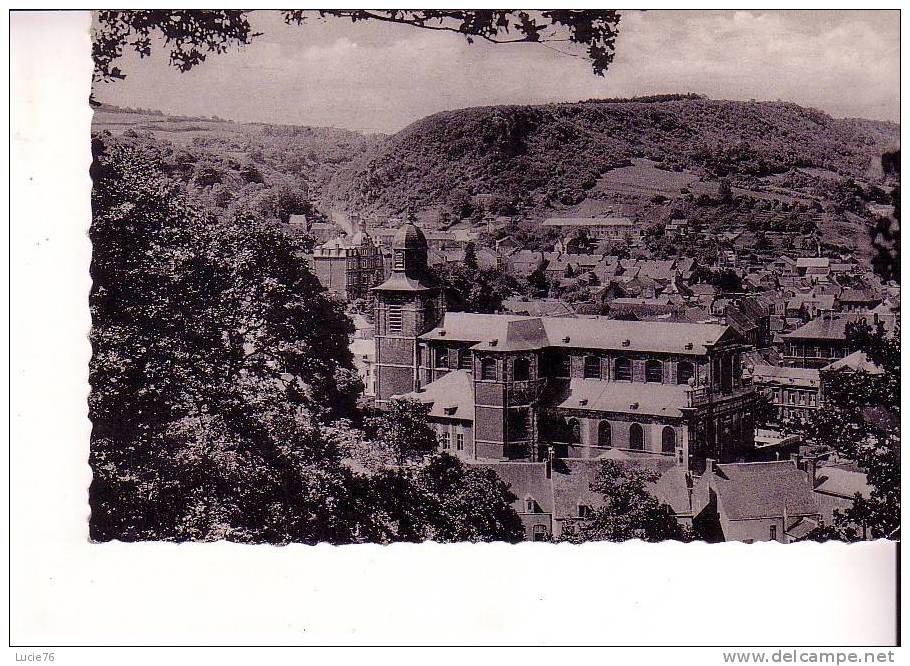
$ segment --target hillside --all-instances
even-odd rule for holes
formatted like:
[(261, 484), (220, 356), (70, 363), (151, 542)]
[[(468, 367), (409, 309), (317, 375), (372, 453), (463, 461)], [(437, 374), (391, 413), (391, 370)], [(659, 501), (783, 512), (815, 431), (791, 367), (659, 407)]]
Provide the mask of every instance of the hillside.
[(839, 119), (791, 103), (715, 101), (692, 95), (669, 95), (637, 100), (600, 100), (539, 106), (479, 107), (438, 113), (420, 120), (393, 135), (365, 135), (341, 129), (236, 123), (215, 118), (170, 117), (156, 111), (97, 107), (93, 130), (156, 145), (167, 167), (216, 208), (230, 212), (246, 206), (280, 220), (292, 213), (319, 214), (354, 210), (379, 217), (413, 210), (421, 220), (434, 220), (443, 212), (450, 220), (479, 214), (473, 196), (486, 193), (485, 210), (501, 214), (524, 213), (529, 219), (525, 232), (536, 235), (534, 220), (553, 215), (593, 215), (617, 211), (635, 216), (644, 228), (680, 216), (722, 232), (735, 228), (820, 236), (829, 247), (868, 255), (869, 202), (886, 203), (880, 159), (883, 150), (899, 146), (899, 125), (860, 119)]
[(526, 209), (537, 210), (577, 205), (597, 192), (599, 181), (612, 170), (629, 167), (633, 158), (648, 158), (658, 170), (685, 172), (692, 181), (711, 181), (724, 176), (743, 189), (751, 189), (797, 169), (805, 170), (795, 194), (810, 195), (826, 176), (863, 181), (881, 176), (875, 167), (882, 149), (899, 141), (898, 125), (861, 120), (837, 120), (819, 111), (789, 103), (717, 101), (690, 96), (655, 101), (589, 102), (535, 106), (482, 107), (442, 112), (417, 121), (340, 168), (326, 191), (332, 200), (352, 207), (396, 212), (409, 207), (442, 207), (457, 211), (469, 195), (492, 192), (503, 203), (520, 202)]
[[(229, 207), (230, 199), (264, 195), (263, 190), (279, 188), (309, 201), (320, 200), (322, 189), (340, 167), (371, 146), (380, 138), (338, 128), (292, 126), (234, 122), (216, 118), (169, 116), (155, 110), (129, 109), (106, 105), (95, 107), (92, 126), (93, 132), (108, 132), (121, 139), (152, 142), (163, 153), (162, 158), (173, 167), (188, 184), (202, 190), (221, 207)], [(307, 212), (296, 208), (290, 212)]]

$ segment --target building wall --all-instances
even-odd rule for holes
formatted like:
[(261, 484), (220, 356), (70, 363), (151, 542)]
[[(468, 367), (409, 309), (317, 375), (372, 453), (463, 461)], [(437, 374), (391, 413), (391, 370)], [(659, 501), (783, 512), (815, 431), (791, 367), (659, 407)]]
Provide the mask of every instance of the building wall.
[(791, 367), (808, 368), (820, 368), (848, 355), (846, 341), (835, 340), (817, 341), (787, 340), (784, 346), (784, 365)]
[[(434, 419), (431, 424), (439, 439), (439, 451), (444, 452), (464, 460), (472, 460), (477, 458), (473, 438), (473, 426), (471, 421)], [(459, 449), (459, 440), (462, 445)]]
[[(726, 541), (764, 542), (773, 540), (785, 543), (783, 518), (773, 518), (749, 520), (728, 520), (721, 511), (720, 517), (721, 527)], [(776, 529), (776, 537), (771, 539), (771, 527)]]

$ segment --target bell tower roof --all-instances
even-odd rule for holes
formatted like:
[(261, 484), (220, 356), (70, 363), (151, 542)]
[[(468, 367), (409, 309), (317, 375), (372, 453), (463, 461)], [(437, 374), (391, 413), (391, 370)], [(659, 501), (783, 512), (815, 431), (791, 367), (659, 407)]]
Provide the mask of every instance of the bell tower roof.
[(411, 223), (407, 223), (400, 227), (393, 238), (392, 249), (401, 250), (421, 250), (425, 251), (427, 247), (426, 237), (419, 227)]
[(397, 291), (401, 292), (434, 291), (438, 289), (438, 285), (429, 270), (427, 261), (428, 247), (425, 235), (417, 226), (411, 223), (406, 223), (397, 230), (392, 241), (392, 252), (393, 258), (391, 275), (383, 284), (373, 287), (373, 291)]

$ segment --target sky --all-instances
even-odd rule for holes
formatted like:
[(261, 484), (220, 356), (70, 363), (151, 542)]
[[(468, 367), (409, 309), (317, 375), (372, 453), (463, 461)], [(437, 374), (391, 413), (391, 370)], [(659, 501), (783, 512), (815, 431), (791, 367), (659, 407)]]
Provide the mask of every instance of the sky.
[(425, 116), (443, 110), (495, 104), (533, 104), (661, 93), (696, 92), (717, 99), (785, 100), (821, 109), (836, 117), (857, 117), (899, 121), (899, 11), (623, 11), (614, 62), (603, 78), (594, 75), (580, 48), (563, 45), (467, 43), (462, 35), (422, 30), (407, 26), (315, 18), (300, 26), (285, 26), (277, 12), (253, 12), (253, 28), (263, 33), (249, 46), (210, 58), (184, 75), (169, 67), (166, 52), (159, 48), (149, 58), (123, 57), (120, 67), (128, 77), (120, 82), (99, 84), (94, 91), (99, 100), (117, 105), (158, 109), (171, 114), (214, 116), (240, 121), (338, 127), (367, 132), (394, 132)]

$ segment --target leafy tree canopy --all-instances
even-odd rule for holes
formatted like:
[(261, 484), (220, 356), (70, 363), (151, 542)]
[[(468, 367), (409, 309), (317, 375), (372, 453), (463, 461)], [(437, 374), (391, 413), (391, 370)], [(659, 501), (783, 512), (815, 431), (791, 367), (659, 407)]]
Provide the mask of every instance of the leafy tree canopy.
[(604, 461), (590, 489), (603, 495), (603, 506), (595, 510), (593, 517), (578, 524), (574, 530), (564, 533), (563, 540), (575, 543), (590, 541), (611, 541), (618, 542), (634, 539), (655, 542), (666, 540), (691, 540), (691, 535), (679, 523), (668, 505), (660, 503), (648, 490), (648, 485), (656, 481), (660, 476), (656, 471), (641, 467), (622, 464), (610, 460)]
[[(301, 25), (313, 18), (337, 18), (408, 25), (420, 29), (458, 33), (464, 35), (469, 43), (477, 39), (493, 43), (568, 43), (584, 46), (594, 74), (602, 76), (613, 61), (620, 16), (616, 10), (546, 10), (542, 11), (486, 10), (287, 10), (282, 13), (287, 24)], [(97, 12), (93, 36), (93, 54), (96, 80), (108, 81), (126, 78), (116, 63), (130, 48), (143, 57), (151, 56), (153, 39), (160, 39), (169, 51), (170, 64), (183, 73), (203, 62), (208, 55), (247, 45), (260, 35), (251, 26), (247, 10), (105, 10)]]
[(823, 536), (852, 541), (866, 537), (889, 538), (900, 525), (900, 350), (899, 331), (889, 336), (880, 323), (873, 328), (864, 321), (848, 326), (848, 342), (851, 347), (861, 350), (883, 370), (881, 374), (844, 371), (824, 374), (824, 403), (806, 420), (790, 424), (791, 428), (801, 433), (808, 441), (832, 448), (845, 458), (853, 461), (866, 472), (868, 484), (873, 488), (868, 498), (857, 495), (851, 508), (837, 513), (834, 526), (829, 526)]

